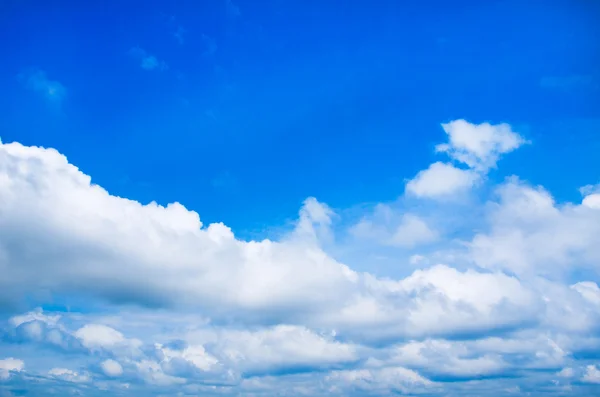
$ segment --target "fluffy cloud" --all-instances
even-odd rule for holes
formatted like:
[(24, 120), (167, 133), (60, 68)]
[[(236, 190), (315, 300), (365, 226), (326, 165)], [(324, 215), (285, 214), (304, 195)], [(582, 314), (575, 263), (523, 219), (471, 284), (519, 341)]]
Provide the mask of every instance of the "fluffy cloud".
[(600, 245), (597, 240), (600, 233), (600, 210), (586, 205), (577, 205), (571, 204), (557, 205), (551, 195), (544, 188), (530, 186), (514, 178), (496, 189), (497, 200), (490, 201), (487, 212), (489, 228), (486, 232), (477, 234), (470, 243), (473, 259), (479, 266), (491, 269), (500, 269), (523, 275), (540, 275), (553, 276), (573, 271), (575, 267), (582, 269), (597, 269), (597, 264), (600, 259)]
[(8, 379), (11, 375), (11, 373), (23, 371), (24, 367), (24, 363), (22, 360), (9, 357), (11, 358), (0, 359), (0, 380), (4, 380)]
[(406, 188), (407, 193), (420, 197), (425, 197), (438, 198), (448, 196), (472, 187), (478, 180), (480, 176), (475, 172), (471, 170), (458, 168), (449, 163), (437, 162), (432, 164), (425, 170), (419, 172), (412, 180), (407, 183)]
[(583, 377), (582, 376), (582, 381), (590, 383), (600, 384), (600, 372), (595, 365), (587, 365), (585, 373)]
[(436, 152), (445, 153), (452, 159), (467, 166), (467, 169), (458, 168), (450, 163), (436, 162), (432, 164), (426, 169), (420, 172), (406, 184), (406, 192), (417, 197), (444, 198), (466, 190), (474, 186), (487, 172), (490, 168), (494, 168), (500, 156), (516, 149), (527, 142), (507, 124), (492, 125), (488, 123), (478, 124), (473, 124), (461, 119), (441, 125), (450, 139), (447, 143), (436, 145)]
[[(461, 120), (444, 125), (449, 141), (436, 149), (464, 166), (437, 162), (416, 176), (397, 203), (379, 203), (373, 211), (354, 218), (351, 243), (339, 237), (336, 223), (343, 216), (312, 197), (304, 201), (294, 227), (277, 240), (244, 241), (221, 223), (204, 225), (198, 214), (176, 203), (163, 207), (112, 196), (53, 149), (0, 143), (0, 272), (0, 306), (9, 312), (32, 303), (45, 304), (51, 299), (75, 301), (99, 310), (82, 313), (35, 310), (10, 317), (1, 325), (0, 348), (13, 358), (0, 360), (0, 377), (7, 382), (50, 383), (80, 390), (103, 390), (134, 395), (185, 393), (189, 394), (252, 395), (387, 395), (395, 392), (455, 395), (487, 395), (509, 388), (496, 378), (508, 375), (518, 380), (510, 388), (589, 393), (597, 376), (597, 364), (588, 359), (600, 353), (600, 340), (593, 337), (600, 327), (600, 290), (597, 281), (600, 259), (600, 213), (594, 203), (595, 187), (584, 187), (582, 203), (557, 203), (549, 192), (511, 176), (465, 211), (460, 207), (420, 199), (449, 197), (486, 181), (485, 174), (503, 156), (526, 142), (507, 125), (473, 125)], [(377, 242), (368, 248), (391, 256), (403, 251), (395, 266), (405, 269), (402, 276), (389, 277), (353, 270), (333, 254), (366, 241)], [(475, 213), (481, 215), (453, 234), (451, 224)], [(36, 358), (34, 349), (51, 352), (52, 359)]]
[(492, 125), (488, 123), (484, 123), (476, 125), (461, 119), (441, 125), (448, 136), (450, 142), (436, 146), (436, 151), (446, 153), (455, 160), (465, 164), (469, 167), (478, 170), (487, 170), (488, 168), (495, 167), (500, 155), (511, 152), (527, 142), (519, 134), (512, 131), (511, 125), (505, 124)]
[(112, 377), (117, 377), (123, 374), (123, 369), (121, 365), (116, 361), (111, 359), (107, 359), (100, 364), (102, 370), (105, 375)]

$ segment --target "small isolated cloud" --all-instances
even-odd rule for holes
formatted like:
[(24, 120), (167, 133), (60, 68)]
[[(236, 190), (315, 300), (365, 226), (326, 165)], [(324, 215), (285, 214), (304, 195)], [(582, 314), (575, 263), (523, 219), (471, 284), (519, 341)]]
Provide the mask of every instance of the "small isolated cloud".
[(155, 56), (148, 53), (143, 49), (139, 47), (134, 47), (128, 52), (131, 56), (140, 62), (140, 67), (145, 70), (150, 71), (156, 70), (159, 71), (163, 71), (168, 69), (168, 65), (164, 61), (160, 60)]
[(123, 369), (121, 365), (116, 361), (111, 359), (107, 359), (100, 364), (102, 370), (105, 375), (112, 377), (117, 377), (122, 375), (123, 371)]
[(471, 168), (484, 171), (490, 168), (495, 167), (500, 155), (511, 152), (527, 142), (520, 135), (512, 131), (511, 125), (503, 124), (492, 125), (488, 123), (477, 124), (473, 124), (461, 119), (441, 125), (449, 138), (449, 143), (441, 144), (436, 146), (436, 151), (448, 154), (452, 159), (465, 164)]
[(436, 145), (436, 152), (446, 154), (454, 161), (466, 165), (467, 169), (456, 168), (452, 163), (435, 162), (426, 169), (421, 171), (411, 180), (406, 184), (406, 192), (418, 197), (440, 198), (449, 196), (472, 187), (479, 180), (491, 169), (495, 167), (501, 155), (511, 152), (527, 142), (507, 124), (501, 124), (493, 125), (488, 123), (474, 124), (462, 119), (441, 124), (449, 139), (447, 143)]
[(46, 72), (40, 69), (30, 69), (19, 74), (18, 78), (25, 88), (44, 96), (47, 100), (59, 103), (63, 100), (66, 94), (66, 89), (63, 84), (55, 80), (48, 79)]

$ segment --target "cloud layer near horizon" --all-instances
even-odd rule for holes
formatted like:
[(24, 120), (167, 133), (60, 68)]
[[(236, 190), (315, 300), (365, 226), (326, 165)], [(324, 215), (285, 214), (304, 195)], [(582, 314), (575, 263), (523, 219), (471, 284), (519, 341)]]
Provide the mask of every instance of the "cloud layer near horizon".
[[(599, 385), (600, 329), (600, 289), (597, 283), (600, 257), (600, 194), (594, 185), (583, 187), (581, 203), (556, 203), (549, 192), (512, 176), (495, 187), (488, 180), (488, 172), (497, 166), (502, 156), (529, 142), (508, 125), (474, 124), (459, 119), (442, 126), (449, 140), (435, 149), (449, 160), (433, 162), (407, 182), (405, 193), (395, 203), (380, 203), (356, 219), (340, 222), (333, 209), (311, 197), (304, 202), (294, 228), (277, 240), (244, 241), (220, 222), (204, 226), (199, 215), (175, 202), (165, 207), (112, 196), (55, 150), (10, 143), (0, 145), (0, 307), (10, 314), (2, 330), (0, 369), (0, 389), (55, 390), (57, 394), (110, 392), (126, 395), (152, 394), (219, 395), (381, 395), (401, 393), (445, 395), (498, 395), (544, 389), (548, 394), (587, 393)], [(406, 276), (395, 277), (356, 270), (335, 253), (361, 248), (371, 255), (395, 255)], [(33, 307), (61, 300), (99, 309), (82, 312), (49, 313)], [(32, 348), (52, 352), (43, 360), (35, 359)]]

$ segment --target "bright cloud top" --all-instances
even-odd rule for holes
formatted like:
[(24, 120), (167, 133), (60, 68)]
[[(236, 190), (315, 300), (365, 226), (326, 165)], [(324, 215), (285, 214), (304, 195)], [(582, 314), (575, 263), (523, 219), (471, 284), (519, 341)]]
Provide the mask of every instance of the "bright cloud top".
[[(600, 256), (600, 216), (594, 187), (585, 187), (582, 203), (556, 203), (548, 191), (512, 177), (492, 189), (489, 198), (470, 188), (486, 182), (486, 173), (498, 163), (499, 158), (527, 142), (508, 125), (474, 124), (459, 119), (443, 125), (449, 141), (435, 147), (461, 166), (436, 161), (409, 181), (399, 203), (380, 203), (347, 226), (333, 209), (313, 198), (306, 199), (293, 229), (277, 240), (242, 241), (223, 223), (203, 224), (199, 215), (178, 204), (145, 204), (111, 195), (55, 150), (12, 143), (0, 145), (0, 272), (0, 305), (10, 311), (67, 298), (103, 309), (84, 313), (35, 310), (13, 315), (4, 323), (2, 343), (7, 347), (19, 345), (47, 349), (55, 359), (38, 363), (32, 355), (0, 357), (0, 378), (7, 387), (24, 382), (41, 387), (45, 381), (69, 391), (172, 394), (181, 390), (187, 394), (310, 395), (384, 395), (394, 393), (484, 395), (498, 389), (499, 376), (509, 374), (520, 391), (543, 389), (558, 395), (568, 388), (586, 394), (599, 382), (595, 355), (600, 351), (600, 289), (597, 284)], [(393, 278), (354, 270), (334, 254), (363, 244), (374, 253), (421, 259), (397, 264), (409, 269), (407, 277)], [(455, 206), (458, 192), (483, 214), (457, 238), (455, 218), (466, 220), (471, 210)], [(422, 204), (452, 195), (456, 200), (440, 201), (435, 212), (424, 211)], [(66, 356), (77, 357), (73, 366), (66, 365)]]

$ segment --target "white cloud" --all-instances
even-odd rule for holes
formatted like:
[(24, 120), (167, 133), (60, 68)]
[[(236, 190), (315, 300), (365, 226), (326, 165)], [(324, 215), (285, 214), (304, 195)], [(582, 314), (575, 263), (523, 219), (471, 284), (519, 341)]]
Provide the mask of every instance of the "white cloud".
[(186, 346), (183, 350), (171, 349), (160, 344), (156, 344), (156, 348), (163, 354), (163, 362), (168, 363), (174, 359), (181, 359), (189, 362), (201, 371), (209, 371), (218, 361), (216, 358), (207, 353), (202, 345), (194, 345)]
[(459, 169), (448, 163), (437, 162), (432, 164), (425, 170), (419, 172), (412, 180), (407, 183), (406, 188), (407, 193), (419, 197), (442, 198), (470, 188), (476, 184), (480, 177), (477, 173), (471, 170)]
[(164, 61), (160, 60), (155, 56), (148, 53), (143, 49), (139, 47), (133, 47), (129, 52), (129, 54), (140, 62), (140, 67), (145, 70), (150, 71), (156, 70), (159, 71), (163, 71), (168, 69), (168, 65)]
[(406, 368), (389, 366), (391, 367), (333, 371), (325, 380), (336, 383), (332, 391), (357, 390), (365, 392), (383, 393), (390, 389), (399, 391), (403, 394), (426, 390), (433, 385), (433, 382), (423, 377), (416, 372)]
[(560, 206), (555, 203), (551, 195), (543, 189), (531, 187), (515, 179), (511, 179), (496, 190), (499, 199), (488, 204), (487, 220), (488, 230), (477, 234), (470, 244), (473, 260), (479, 266), (491, 269), (502, 269), (522, 275), (535, 275), (556, 276), (575, 269), (594, 269), (600, 258), (600, 244), (597, 236), (600, 236), (600, 212), (587, 206), (569, 204)]
[(600, 370), (594, 365), (589, 365), (586, 367), (586, 371), (582, 379), (583, 382), (591, 383), (600, 384)]
[[(370, 214), (359, 214), (350, 244), (337, 236), (336, 222), (343, 216), (312, 197), (304, 202), (293, 229), (277, 240), (244, 241), (222, 223), (203, 225), (199, 215), (177, 203), (165, 207), (112, 196), (54, 150), (13, 144), (0, 144), (0, 282), (0, 305), (8, 308), (42, 297), (64, 297), (102, 308), (101, 313), (50, 313), (38, 310), (12, 317), (0, 329), (0, 347), (21, 345), (25, 354), (41, 346), (57, 356), (36, 359), (36, 373), (56, 385), (68, 382), (70, 387), (145, 394), (150, 386), (155, 394), (173, 395), (173, 389), (184, 394), (314, 395), (387, 394), (392, 392), (461, 395), (480, 395), (515, 387), (492, 378), (498, 375), (518, 375), (520, 389), (531, 390), (540, 384), (585, 391), (581, 383), (565, 384), (589, 362), (579, 359), (600, 350), (600, 340), (592, 336), (600, 324), (600, 290), (594, 281), (600, 258), (600, 211), (585, 203), (595, 189), (586, 189), (582, 203), (557, 203), (549, 192), (511, 177), (493, 190), (493, 195), (480, 207), (477, 199), (469, 210), (401, 197), (395, 204), (378, 204)], [(407, 185), (407, 193), (422, 197), (446, 197), (486, 181), (485, 173), (501, 156), (522, 144), (506, 127), (456, 125), (447, 128), (451, 146), (438, 148), (471, 168), (461, 170), (450, 164), (435, 163)], [(404, 252), (394, 264), (401, 274), (388, 277), (353, 270), (330, 254), (344, 244), (355, 245), (366, 236), (380, 244), (372, 252), (394, 258), (394, 252)], [(22, 360), (0, 360), (0, 376), (8, 380), (11, 368), (23, 371)], [(466, 222), (462, 235), (447, 233), (449, 223), (477, 214), (477, 220)], [(593, 365), (583, 377), (590, 384), (599, 371)], [(67, 356), (82, 360), (73, 367), (64, 363)], [(431, 169), (449, 173), (445, 177), (426, 175)], [(420, 254), (398, 250), (419, 247)], [(438, 258), (452, 258), (450, 262), (434, 264)], [(24, 372), (9, 382), (29, 375)]]
[(19, 74), (18, 78), (27, 89), (34, 91), (44, 96), (47, 100), (59, 103), (63, 100), (66, 94), (66, 88), (59, 81), (48, 79), (46, 72), (40, 69), (30, 69)]
[(126, 341), (123, 334), (107, 326), (96, 324), (89, 324), (84, 326), (75, 332), (75, 336), (79, 338), (82, 341), (83, 345), (89, 348), (100, 347), (112, 347)]
[(477, 377), (502, 373), (509, 365), (502, 359), (501, 355), (486, 352), (476, 355), (474, 350), (463, 342), (452, 342), (441, 340), (427, 340), (423, 342), (410, 342), (395, 349), (390, 361), (398, 364), (416, 368), (425, 369), (436, 374), (441, 375), (460, 377)]
[(572, 368), (568, 367), (567, 367), (565, 368), (564, 368), (560, 371), (557, 374), (557, 376), (564, 378), (572, 378), (574, 375), (574, 371)]
[(229, 331), (221, 334), (218, 344), (223, 352), (224, 357), (238, 364), (241, 369), (250, 373), (259, 372), (267, 372), (284, 368), (310, 367), (321, 368), (337, 364), (356, 361), (358, 357), (354, 346), (338, 342), (317, 334), (304, 327), (285, 325), (280, 325), (254, 332), (242, 331)]
[(5, 380), (9, 378), (13, 372), (21, 372), (24, 368), (24, 363), (22, 360), (9, 357), (11, 358), (0, 359), (0, 380)]
[(53, 368), (47, 373), (52, 377), (68, 381), (77, 383), (90, 381), (90, 376), (87, 374), (80, 374), (77, 372), (68, 369), (62, 368)]
[(597, 194), (592, 194), (585, 196), (582, 202), (582, 205), (593, 209), (600, 209), (600, 194), (596, 193)]
[(149, 384), (159, 386), (165, 386), (178, 385), (186, 383), (185, 378), (173, 376), (166, 374), (160, 364), (154, 361), (148, 360), (143, 360), (143, 361), (135, 363), (135, 365), (142, 379)]
[(391, 244), (407, 247), (413, 247), (417, 245), (434, 241), (437, 237), (437, 233), (430, 228), (426, 222), (416, 215), (409, 214), (405, 214), (402, 219), (401, 223), (394, 233), (391, 239)]
[(378, 204), (372, 214), (362, 219), (349, 229), (350, 234), (358, 239), (374, 241), (382, 245), (395, 246), (407, 248), (413, 248), (419, 245), (429, 243), (438, 238), (438, 233), (430, 227), (426, 220), (417, 215), (410, 213), (399, 214), (388, 205)]
[(45, 323), (49, 325), (56, 325), (62, 316), (58, 315), (49, 316), (44, 314), (40, 308), (22, 315), (13, 316), (9, 319), (9, 323), (14, 327), (18, 327), (22, 324), (34, 321), (39, 321)]
[(585, 282), (579, 282), (571, 286), (575, 290), (581, 294), (585, 299), (596, 305), (600, 306), (600, 287), (594, 282), (587, 281)]
[(121, 365), (116, 361), (111, 359), (108, 359), (103, 361), (100, 365), (102, 370), (105, 375), (112, 377), (117, 377), (122, 375), (123, 371), (123, 369)]
[(518, 134), (513, 131), (510, 125), (506, 124), (502, 124), (492, 125), (488, 123), (484, 123), (476, 125), (463, 120), (456, 120), (442, 125), (449, 138), (449, 143), (437, 145), (435, 151), (447, 153), (452, 158), (467, 165), (471, 168), (485, 171), (486, 169), (495, 167), (500, 155), (511, 152), (527, 142)]
[(507, 124), (492, 125), (488, 123), (478, 124), (473, 124), (463, 120), (456, 120), (442, 125), (450, 141), (436, 146), (436, 151), (447, 154), (454, 160), (465, 164), (469, 169), (460, 169), (449, 163), (435, 162), (426, 169), (421, 171), (411, 180), (406, 184), (406, 192), (418, 197), (443, 198), (471, 188), (483, 178), (490, 168), (494, 168), (500, 156), (514, 150), (527, 142)]

